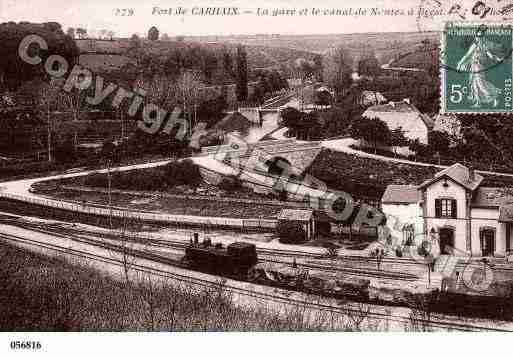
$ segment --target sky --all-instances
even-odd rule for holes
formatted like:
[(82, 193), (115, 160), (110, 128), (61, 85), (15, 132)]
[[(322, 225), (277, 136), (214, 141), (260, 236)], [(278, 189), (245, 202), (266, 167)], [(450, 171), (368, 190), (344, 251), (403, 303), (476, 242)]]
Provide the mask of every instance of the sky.
[[(106, 29), (114, 31), (117, 36), (127, 37), (134, 33), (146, 34), (150, 26), (157, 26), (161, 33), (166, 33), (171, 36), (182, 35), (276, 34), (324, 34), (374, 32), (404, 32), (440, 30), (444, 20), (450, 19), (455, 20), (456, 15), (446, 16), (449, 6), (461, 3), (463, 9), (469, 10), (476, 1), (472, 0), (286, 0), (201, 0), (194, 1), (166, 0), (0, 0), (0, 22), (11, 21), (26, 21), (37, 22), (52, 21), (59, 22), (65, 29), (69, 27), (83, 27), (89, 29)], [(208, 7), (238, 7), (240, 12), (251, 11), (253, 13), (234, 16), (153, 15), (155, 9), (175, 9), (181, 6), (190, 12), (193, 8)], [(337, 16), (311, 15), (312, 7), (320, 9), (367, 9), (367, 15)], [(308, 15), (257, 16), (257, 8), (270, 9), (271, 15), (274, 9), (293, 10), (309, 9)], [(404, 10), (405, 15), (391, 15), (369, 16), (371, 8)], [(433, 11), (444, 11), (444, 16), (424, 17), (418, 19), (417, 12), (420, 7)], [(134, 9), (134, 16), (116, 16), (116, 9)], [(415, 15), (407, 15), (408, 9), (414, 9)], [(489, 0), (493, 2), (501, 0)]]

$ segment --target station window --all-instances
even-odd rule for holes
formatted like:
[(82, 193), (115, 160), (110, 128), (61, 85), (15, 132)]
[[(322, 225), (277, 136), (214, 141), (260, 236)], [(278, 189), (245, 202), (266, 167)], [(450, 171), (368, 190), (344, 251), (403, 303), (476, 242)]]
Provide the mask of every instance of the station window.
[(436, 217), (441, 218), (457, 218), (457, 211), (456, 200), (454, 199), (440, 198), (442, 199), (436, 199), (435, 201)]

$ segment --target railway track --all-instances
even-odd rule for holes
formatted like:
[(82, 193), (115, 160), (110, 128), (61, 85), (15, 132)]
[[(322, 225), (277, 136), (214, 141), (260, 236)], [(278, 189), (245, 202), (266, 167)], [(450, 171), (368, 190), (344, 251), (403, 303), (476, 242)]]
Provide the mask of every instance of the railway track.
[[(361, 314), (358, 310), (347, 304), (337, 306), (304, 300), (296, 299), (289, 296), (266, 293), (262, 291), (237, 287), (230, 284), (225, 285), (226, 290), (232, 293), (272, 302), (290, 304), (305, 308), (326, 311), (336, 314), (345, 315), (352, 314), (357, 315)], [(3, 233), (0, 238), (5, 241), (19, 245), (26, 245), (76, 257), (83, 259), (92, 260), (121, 267), (123, 266), (123, 261), (116, 259), (111, 256), (104, 256), (86, 251), (68, 248), (63, 246)], [(158, 276), (162, 278), (172, 279), (184, 283), (206, 287), (214, 288), (219, 285), (218, 281), (199, 278), (192, 275), (186, 275), (143, 265), (133, 263), (130, 268), (141, 273), (145, 273)], [(435, 328), (448, 330), (469, 331), (493, 331), (502, 332), (511, 330), (459, 322), (448, 320), (430, 320), (416, 319), (431, 328)], [(379, 320), (392, 320), (397, 323), (408, 324), (411, 322), (409, 315), (403, 314), (395, 314), (374, 308), (368, 312), (368, 317)], [(154, 256), (147, 253), (134, 253), (132, 255), (136, 258), (154, 261)], [(109, 246), (111, 250), (115, 250), (114, 246)]]
[[(387, 279), (413, 282), (419, 278), (415, 275), (406, 273), (383, 270), (373, 270), (360, 268), (356, 268), (339, 264), (330, 264), (326, 265), (309, 263), (304, 262), (297, 265), (302, 268), (336, 273), (347, 274), (368, 278), (369, 277), (381, 279)], [(15, 225), (30, 230), (36, 231), (44, 234), (63, 237), (63, 235), (56, 233), (56, 230), (64, 234), (66, 239), (73, 239), (77, 241), (94, 241), (90, 238), (86, 236), (98, 236), (98, 233), (90, 232), (85, 230), (56, 227), (52, 230), (45, 229), (40, 225), (35, 225), (20, 224), (15, 221)], [(310, 259), (322, 259), (323, 255), (309, 255), (304, 252), (289, 250), (272, 250), (259, 248), (257, 252), (261, 261), (284, 265), (291, 265), (291, 260), (281, 260), (275, 258), (277, 257), (284, 257)], [(187, 244), (182, 241), (170, 240), (163, 240), (147, 238), (132, 238), (133, 241), (143, 244), (149, 244), (154, 247), (185, 250)], [(100, 236), (119, 242), (119, 235), (105, 233)], [(179, 266), (179, 261), (174, 265)]]

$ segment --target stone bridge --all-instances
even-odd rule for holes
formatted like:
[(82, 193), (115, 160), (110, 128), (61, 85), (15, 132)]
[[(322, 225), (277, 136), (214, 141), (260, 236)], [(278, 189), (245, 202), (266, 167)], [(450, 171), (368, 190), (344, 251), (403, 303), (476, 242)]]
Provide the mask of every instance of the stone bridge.
[(231, 138), (230, 143), (226, 145), (219, 146), (205, 147), (202, 150), (202, 155), (207, 156), (211, 156), (233, 167), (243, 167), (251, 171), (262, 172), (275, 175), (279, 175), (286, 167), (290, 174), (299, 175), (307, 169), (321, 151), (321, 142), (311, 142), (297, 141), (293, 139), (287, 140), (277, 140), (263, 141), (253, 144), (249, 144), (239, 141), (235, 138)]

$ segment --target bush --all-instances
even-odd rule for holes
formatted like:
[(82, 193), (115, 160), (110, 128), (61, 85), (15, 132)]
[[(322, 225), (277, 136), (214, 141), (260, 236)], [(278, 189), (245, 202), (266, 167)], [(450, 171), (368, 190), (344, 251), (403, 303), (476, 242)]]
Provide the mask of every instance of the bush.
[[(113, 188), (125, 190), (154, 191), (159, 191), (181, 185), (189, 185), (195, 187), (201, 183), (201, 174), (197, 165), (189, 159), (181, 161), (174, 162), (162, 167), (149, 168), (120, 172), (115, 171), (111, 173), (111, 184)], [(96, 173), (85, 177), (84, 181), (84, 185), (94, 187), (108, 187), (108, 175)]]
[(236, 176), (230, 176), (228, 177), (224, 177), (218, 186), (222, 190), (230, 192), (240, 190), (242, 187), (242, 181)]
[(280, 242), (283, 243), (293, 244), (297, 243), (304, 242), (306, 238), (306, 232), (299, 223), (285, 221), (281, 221), (278, 225), (276, 230), (279, 237)]
[(428, 246), (429, 246), (429, 242), (424, 242), (418, 247), (417, 254), (423, 257), (427, 257), (430, 253), (430, 251), (425, 247)]
[(330, 222), (321, 221), (317, 221), (315, 224), (317, 229), (317, 232), (322, 235), (330, 235), (331, 233), (332, 227)]
[(200, 184), (202, 179), (200, 171), (198, 166), (191, 159), (186, 159), (181, 161), (169, 163), (169, 164), (165, 166), (165, 171), (166, 181), (168, 186), (172, 187), (180, 185), (189, 185), (195, 187)]

